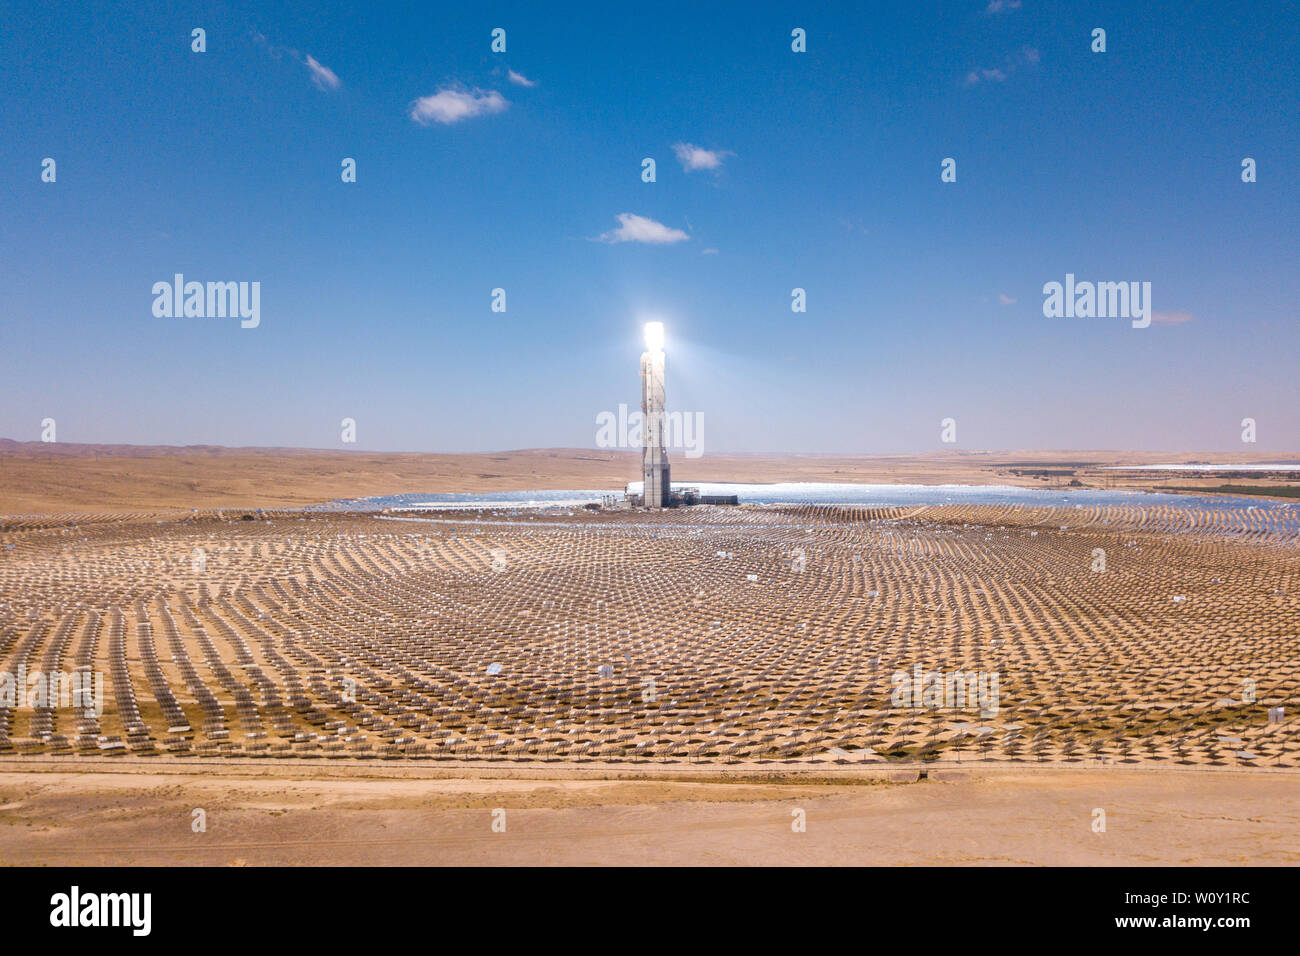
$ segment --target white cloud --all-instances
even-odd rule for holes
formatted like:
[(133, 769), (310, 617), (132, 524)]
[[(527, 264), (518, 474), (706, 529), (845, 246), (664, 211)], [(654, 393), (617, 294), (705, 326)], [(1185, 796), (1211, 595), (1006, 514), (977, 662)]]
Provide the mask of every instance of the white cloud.
[(687, 172), (699, 170), (716, 170), (720, 168), (725, 158), (734, 154), (727, 151), (705, 149), (688, 143), (678, 143), (672, 147), (679, 161)]
[(1031, 47), (1025, 47), (1019, 53), (1006, 57), (1003, 68), (983, 68), (968, 72), (964, 78), (963, 85), (972, 86), (982, 81), (1003, 83), (1014, 71), (1023, 66), (1036, 66), (1040, 60), (1040, 55), (1038, 49)]
[(412, 120), (426, 127), (432, 123), (452, 124), (468, 118), (502, 112), (508, 107), (509, 103), (498, 91), (470, 90), (457, 86), (442, 87), (433, 95), (422, 97), (414, 101), (409, 114)]
[(341, 82), (333, 71), (316, 60), (310, 55), (306, 55), (304, 62), (311, 73), (313, 81), (317, 87), (323, 90), (336, 90), (341, 86)]
[(306, 66), (310, 73), (313, 82), (320, 90), (331, 91), (338, 90), (342, 85), (338, 76), (329, 68), (308, 54), (303, 54), (292, 48), (279, 46), (273, 43), (262, 33), (253, 30), (251, 35), (254, 43), (264, 49), (275, 59), (279, 60), (286, 55)]
[(652, 244), (667, 244), (689, 240), (689, 235), (685, 232), (644, 217), (629, 213), (622, 213), (617, 215), (619, 227), (598, 237), (600, 241), (613, 243), (626, 242), (638, 242)]
[(718, 255), (719, 250), (715, 248), (707, 248), (702, 251), (702, 255)]
[(537, 86), (536, 82), (517, 72), (510, 68), (507, 75), (510, 82), (520, 86), (531, 88)]
[(1194, 320), (1194, 315), (1189, 312), (1183, 311), (1174, 311), (1168, 312), (1152, 311), (1151, 320), (1155, 324), (1176, 325), (1182, 324)]
[(964, 80), (966, 85), (974, 85), (982, 80), (990, 82), (1004, 82), (1008, 75), (1000, 69), (994, 68), (992, 69), (984, 69), (969, 72)]
[(985, 13), (994, 14), (1016, 9), (1021, 7), (1021, 0), (990, 0)]
[(1018, 300), (1003, 293), (999, 293), (998, 296), (999, 302), (1004, 305), (1015, 304)]

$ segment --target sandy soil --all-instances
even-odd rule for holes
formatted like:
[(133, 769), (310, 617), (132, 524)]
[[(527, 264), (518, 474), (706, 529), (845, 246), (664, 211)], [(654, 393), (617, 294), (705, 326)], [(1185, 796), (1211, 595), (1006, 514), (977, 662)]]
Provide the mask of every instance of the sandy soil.
[[(135, 773), (0, 770), (0, 863), (24, 865), (658, 865), (1193, 865), (1294, 865), (1300, 862), (1300, 780), (1293, 774), (1101, 770), (1017, 770), (934, 771), (938, 778), (906, 784), (867, 780), (803, 783), (792, 773), (771, 782), (725, 782), (712, 774), (698, 780), (540, 779), (384, 777), (369, 769), (281, 767), (243, 772), (206, 765)], [(206, 832), (192, 832), (195, 808), (206, 812)], [(492, 831), (493, 809), (504, 809), (505, 833)], [(806, 833), (791, 831), (796, 809), (805, 813)], [(1097, 807), (1106, 811), (1105, 833), (1092, 829)]]
[[(320, 450), (17, 443), (0, 438), (0, 514), (136, 509), (300, 506), (339, 498), (403, 493), (567, 489), (620, 489), (639, 476), (640, 453), (574, 449), (541, 449), (479, 454), (394, 454)], [(1162, 474), (1105, 472), (1102, 466), (1177, 461), (1277, 461), (1277, 452), (1230, 456), (1196, 453), (969, 451), (900, 456), (736, 455), (673, 460), (674, 481), (910, 483), (961, 483), (1056, 487), (1076, 479), (1088, 487), (1140, 488), (1220, 485), (1224, 478), (1187, 478)], [(1287, 479), (1233, 479), (1234, 483), (1282, 485)]]

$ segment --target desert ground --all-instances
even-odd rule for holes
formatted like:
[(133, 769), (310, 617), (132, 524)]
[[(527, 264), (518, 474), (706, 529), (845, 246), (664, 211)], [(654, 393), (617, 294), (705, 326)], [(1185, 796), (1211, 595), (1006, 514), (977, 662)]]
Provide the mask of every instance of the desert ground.
[[(187, 765), (164, 759), (136, 767), (105, 760), (72, 772), (56, 760), (39, 766), (0, 762), (0, 865), (510, 865), (1197, 865), (1295, 865), (1300, 862), (1300, 809), (1294, 777), (1279, 773), (1103, 769), (936, 768), (921, 782), (916, 772), (790, 769), (753, 774), (685, 767), (666, 779), (637, 771), (581, 766), (538, 771), (400, 764)], [(1105, 812), (1105, 830), (1094, 829), (1098, 809)]]
[[(201, 446), (142, 446), (0, 441), (0, 514), (83, 513), (97, 511), (245, 507), (299, 507), (336, 499), (407, 493), (573, 489), (621, 489), (640, 472), (640, 452), (581, 449), (539, 449), (476, 454), (428, 454)], [(1273, 463), (1295, 457), (1270, 453), (1238, 454), (1045, 451), (946, 451), (915, 455), (708, 455), (697, 459), (673, 458), (673, 481), (1003, 484), (1019, 486), (1155, 489), (1213, 488), (1229, 483), (1261, 493), (1296, 494), (1295, 474), (1236, 473), (1212, 475), (1113, 470), (1113, 466), (1176, 462)]]
[[(1296, 863), (1300, 785), (1300, 554), (1296, 529), (1261, 511), (1188, 513), (1161, 507), (843, 507), (804, 505), (600, 512), (569, 508), (404, 514), (152, 509), (9, 516), (0, 533), (0, 670), (13, 674), (102, 674), (100, 708), (48, 695), (0, 708), (0, 861), (14, 863), (453, 863), (1019, 863)], [(898, 700), (899, 675), (918, 677), (916, 699)], [(790, 831), (791, 810), (806, 811), (807, 832)], [(506, 834), (490, 829), (495, 808), (507, 811)], [(208, 815), (205, 833), (189, 830), (196, 808)], [(1096, 808), (1109, 815), (1105, 833), (1092, 831)]]

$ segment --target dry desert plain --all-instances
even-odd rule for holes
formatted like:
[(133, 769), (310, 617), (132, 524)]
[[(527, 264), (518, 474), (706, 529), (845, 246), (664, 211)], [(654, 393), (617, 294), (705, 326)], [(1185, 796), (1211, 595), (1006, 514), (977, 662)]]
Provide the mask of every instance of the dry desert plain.
[[(13, 448), (0, 459), (0, 671), (104, 674), (101, 713), (44, 701), (0, 709), (0, 862), (15, 864), (331, 864), (1296, 863), (1300, 856), (1300, 548), (1295, 533), (1251, 516), (1209, 513), (1193, 525), (1170, 508), (1067, 508), (758, 506), (649, 512), (429, 512), (414, 517), (273, 510), (345, 496), (412, 491), (619, 487), (635, 472), (635, 456), (547, 451), (470, 456)], [(1033, 483), (1066, 459), (1017, 453), (880, 459), (746, 458), (684, 463), (680, 479)], [(897, 674), (996, 675), (996, 697), (900, 707)], [(1072, 455), (1071, 475), (1095, 487), (1100, 467), (1116, 457)]]
[[(584, 449), (539, 449), (469, 454), (374, 453), (357, 451), (199, 446), (144, 446), (0, 441), (0, 514), (243, 507), (301, 507), (335, 499), (407, 493), (573, 489), (620, 489), (640, 476), (640, 452)], [(1106, 451), (947, 451), (915, 455), (834, 456), (830, 455), (714, 455), (673, 461), (673, 481), (1001, 484), (1030, 487), (1067, 487), (1072, 480), (1091, 488), (1167, 489), (1173, 487), (1213, 487), (1227, 482), (1280, 492), (1295, 479), (1286, 475), (1251, 473), (1229, 477), (1112, 470), (1114, 466), (1182, 462), (1277, 462), (1278, 454), (1135, 453)]]

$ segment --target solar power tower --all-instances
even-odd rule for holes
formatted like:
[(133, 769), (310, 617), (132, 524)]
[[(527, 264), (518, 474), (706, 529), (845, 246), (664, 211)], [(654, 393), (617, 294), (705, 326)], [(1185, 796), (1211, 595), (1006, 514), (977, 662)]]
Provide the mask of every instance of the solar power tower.
[(643, 435), (643, 504), (649, 508), (662, 508), (670, 503), (670, 469), (665, 444), (665, 357), (663, 349), (663, 326), (661, 322), (650, 322), (645, 325), (645, 341), (647, 350), (641, 356)]

